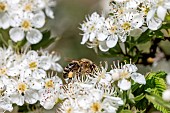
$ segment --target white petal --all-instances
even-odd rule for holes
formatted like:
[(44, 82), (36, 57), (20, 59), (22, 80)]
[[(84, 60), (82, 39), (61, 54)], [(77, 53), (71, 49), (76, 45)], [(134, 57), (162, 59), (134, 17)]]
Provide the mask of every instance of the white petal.
[(156, 9), (152, 9), (148, 12), (147, 17), (147, 21), (151, 20), (154, 16), (156, 11)]
[(35, 44), (39, 43), (42, 39), (42, 34), (39, 30), (33, 29), (29, 31), (28, 30), (26, 37), (26, 38), (31, 44)]
[(96, 35), (96, 34), (92, 32), (90, 35), (89, 41), (92, 42), (94, 39)]
[(85, 44), (88, 40), (89, 39), (89, 35), (88, 34), (84, 34), (82, 39), (81, 44)]
[(44, 26), (45, 22), (45, 16), (43, 12), (38, 12), (40, 13), (35, 14), (33, 18), (32, 19), (32, 23), (35, 28), (40, 28)]
[(46, 7), (45, 10), (46, 15), (51, 18), (54, 19), (54, 14), (51, 8), (50, 7)]
[(139, 73), (132, 73), (131, 78), (136, 82), (140, 84), (146, 84), (146, 81), (144, 75), (143, 75)]
[(20, 41), (24, 39), (24, 31), (20, 28), (12, 28), (11, 30), (10, 28), (9, 35), (10, 33), (10, 38), (15, 42), (16, 42)]
[[(1, 100), (0, 103), (0, 109), (7, 110), (11, 112), (12, 112), (13, 108), (11, 103), (10, 105), (10, 102), (7, 102), (3, 100)], [(3, 113), (3, 112), (2, 111), (2, 113)]]
[(39, 56), (38, 58), (38, 53), (36, 51), (32, 50), (31, 50), (29, 51), (28, 51), (26, 55), (29, 60), (34, 60), (32, 61), (37, 60), (38, 60)]
[(45, 109), (49, 110), (53, 108), (55, 104), (55, 100), (54, 102), (55, 98), (52, 102), (52, 100), (50, 101), (43, 101), (45, 102), (40, 101), (40, 103)]
[(49, 59), (47, 56), (42, 56), (41, 55), (40, 60), (39, 66), (43, 68), (45, 70), (49, 70), (51, 66), (51, 62), (50, 64)]
[(123, 90), (129, 90), (131, 87), (131, 82), (125, 79), (121, 79), (123, 80), (119, 80), (118, 83), (118, 87)]
[(156, 30), (160, 28), (162, 24), (162, 20), (158, 18), (152, 18), (151, 20), (147, 22), (148, 28), (152, 30)]
[(104, 41), (107, 37), (108, 36), (103, 33), (99, 33), (97, 37), (98, 40), (100, 41)]
[(7, 75), (11, 76), (15, 76), (19, 75), (19, 71), (17, 67), (11, 67), (13, 68), (9, 68), (7, 71)]
[(106, 41), (106, 45), (110, 48), (115, 47), (118, 41), (118, 36), (116, 35), (112, 35), (109, 37), (108, 38)]
[(166, 77), (167, 84), (170, 85), (170, 72)]
[(168, 101), (170, 101), (170, 89), (165, 90), (162, 94), (162, 96), (163, 100)]
[(125, 42), (127, 38), (127, 36), (128, 35), (124, 34), (120, 36), (119, 37), (122, 42)]
[(4, 30), (5, 29), (9, 28), (10, 24), (10, 20), (9, 16), (5, 13), (0, 13), (0, 28), (1, 26)]
[(25, 95), (25, 100), (28, 104), (32, 104), (36, 103), (39, 97), (38, 93), (36, 91), (32, 90), (28, 90)]
[(109, 46), (108, 48), (105, 41), (104, 42), (100, 42), (99, 49), (104, 52), (108, 51), (109, 50)]
[(123, 66), (123, 70), (124, 69), (131, 73), (134, 72), (135, 72), (139, 69), (135, 66), (137, 65), (129, 64), (127, 64)]
[(46, 72), (44, 70), (40, 69), (34, 71), (32, 77), (33, 75), (33, 78), (37, 79), (41, 79), (46, 77)]
[(157, 16), (163, 21), (166, 15), (167, 11), (167, 9), (163, 8), (165, 7), (159, 6), (157, 10)]
[(56, 63), (55, 63), (53, 64), (52, 65), (52, 69), (58, 72), (62, 72), (63, 70), (62, 66), (60, 64)]

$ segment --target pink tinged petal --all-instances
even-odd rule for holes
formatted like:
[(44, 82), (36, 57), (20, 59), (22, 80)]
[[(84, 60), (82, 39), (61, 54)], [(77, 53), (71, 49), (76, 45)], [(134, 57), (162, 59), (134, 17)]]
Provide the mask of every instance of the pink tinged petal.
[(108, 48), (105, 41), (104, 42), (100, 42), (99, 49), (104, 52), (107, 52), (109, 50), (109, 46)]
[(89, 35), (88, 34), (84, 34), (82, 39), (81, 44), (85, 44), (88, 40), (89, 39)]
[(118, 87), (123, 90), (129, 90), (131, 87), (131, 82), (125, 79), (121, 79), (123, 80), (119, 80), (118, 83)]
[(96, 33), (90, 33), (90, 37), (89, 40), (91, 43), (94, 39), (96, 35), (94, 34)]
[(38, 12), (40, 13), (35, 14), (33, 18), (32, 19), (33, 26), (36, 28), (42, 28), (44, 26), (45, 22), (45, 14), (42, 12)]
[(132, 79), (133, 80), (138, 83), (141, 84), (146, 84), (146, 81), (144, 75), (143, 75), (139, 73), (132, 73), (131, 77)]
[(54, 14), (51, 8), (50, 7), (46, 7), (45, 10), (46, 15), (51, 18), (54, 19)]
[(35, 70), (32, 75), (33, 77), (33, 78), (37, 79), (41, 79), (46, 77), (46, 72), (44, 70), (40, 69), (36, 70)]
[(26, 37), (26, 38), (28, 41), (29, 42), (32, 44), (36, 44), (40, 42), (41, 41), (43, 36), (42, 35), (42, 34), (39, 30), (35, 29), (31, 29), (33, 30), (28, 31)]
[(163, 21), (166, 15), (167, 11), (167, 9), (161, 6), (159, 6), (157, 10), (157, 16)]
[(116, 35), (112, 35), (109, 37), (108, 38), (106, 41), (106, 45), (110, 48), (115, 47), (118, 41), (118, 36)]
[(11, 30), (10, 28), (9, 34), (11, 39), (15, 42), (17, 42), (23, 40), (25, 35), (23, 30), (20, 28), (12, 28)]
[(25, 96), (25, 100), (28, 104), (32, 104), (36, 103), (39, 98), (39, 96), (37, 92), (38, 91), (32, 90), (30, 90), (26, 92)]
[(160, 28), (162, 24), (162, 20), (158, 18), (154, 17), (156, 18), (153, 18), (149, 21), (147, 22), (148, 28), (152, 30), (156, 30)]
[(99, 33), (97, 37), (98, 40), (100, 41), (104, 41), (107, 37), (108, 36), (102, 33)]

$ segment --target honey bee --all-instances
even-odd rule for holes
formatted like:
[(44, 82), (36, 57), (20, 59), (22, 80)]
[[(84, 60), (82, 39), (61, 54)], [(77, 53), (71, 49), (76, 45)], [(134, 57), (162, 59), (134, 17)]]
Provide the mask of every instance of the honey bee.
[(79, 60), (74, 60), (69, 63), (64, 69), (63, 74), (63, 78), (66, 79), (68, 78), (71, 79), (75, 76), (80, 76), (84, 74), (89, 74), (89, 75), (96, 72), (97, 71), (97, 67), (91, 60), (84, 58), (83, 58)]

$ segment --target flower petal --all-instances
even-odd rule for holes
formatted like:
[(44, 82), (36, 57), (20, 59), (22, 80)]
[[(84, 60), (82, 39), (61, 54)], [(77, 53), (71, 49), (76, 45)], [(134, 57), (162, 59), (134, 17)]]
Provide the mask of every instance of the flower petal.
[(115, 47), (118, 41), (118, 36), (116, 35), (112, 35), (109, 37), (108, 38), (106, 41), (106, 45), (110, 48)]
[(10, 38), (15, 42), (16, 42), (20, 41), (24, 39), (24, 31), (20, 28), (12, 28), (11, 30), (10, 28), (9, 35), (10, 33)]
[(42, 34), (39, 30), (33, 29), (29, 31), (28, 30), (26, 37), (26, 38), (31, 44), (35, 44), (39, 43), (42, 39)]
[(125, 79), (121, 79), (123, 80), (119, 80), (118, 83), (118, 87), (123, 90), (129, 90), (131, 87), (131, 82)]
[(146, 84), (146, 81), (144, 75), (143, 75), (139, 73), (132, 73), (131, 78), (136, 82), (140, 84)]
[(54, 19), (54, 14), (51, 8), (50, 7), (46, 7), (45, 10), (46, 15), (51, 18)]
[(167, 9), (161, 6), (160, 5), (157, 9), (157, 16), (163, 21), (166, 15), (167, 11)]
[(35, 28), (40, 28), (44, 26), (45, 22), (45, 14), (42, 12), (38, 12), (40, 13), (35, 14), (33, 18), (32, 19), (32, 23)]

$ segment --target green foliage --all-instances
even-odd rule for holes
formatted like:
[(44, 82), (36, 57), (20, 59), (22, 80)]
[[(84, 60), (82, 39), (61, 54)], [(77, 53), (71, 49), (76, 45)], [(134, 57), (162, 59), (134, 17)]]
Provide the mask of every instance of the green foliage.
[(140, 86), (142, 85), (136, 84), (135, 83), (132, 87), (132, 91), (135, 97), (134, 99), (136, 103), (135, 104), (136, 108), (140, 110), (149, 109), (150, 109), (149, 107), (153, 105), (154, 108), (158, 110), (159, 110), (164, 113), (168, 113), (169, 111), (166, 102), (165, 103), (162, 99), (162, 92), (166, 89), (166, 85), (165, 78), (167, 74), (164, 72), (161, 71), (156, 73), (154, 72), (152, 72), (147, 75), (146, 76), (146, 85)]

